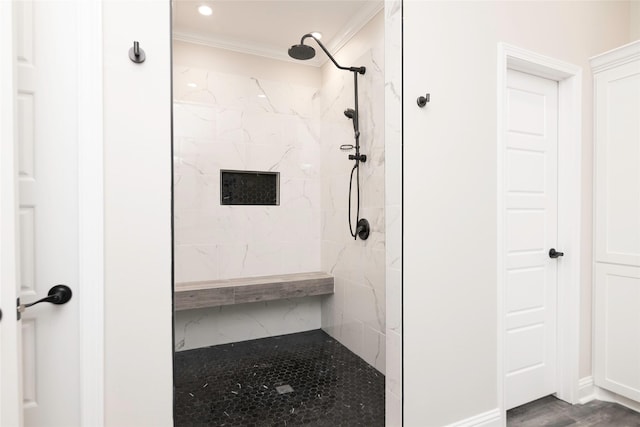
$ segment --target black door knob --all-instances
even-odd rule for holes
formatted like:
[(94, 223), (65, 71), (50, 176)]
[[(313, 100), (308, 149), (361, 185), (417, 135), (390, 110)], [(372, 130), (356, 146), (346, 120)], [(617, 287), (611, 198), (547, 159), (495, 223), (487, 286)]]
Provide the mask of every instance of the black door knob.
[(558, 252), (553, 248), (552, 247), (549, 251), (549, 257), (552, 258), (556, 258), (564, 256), (564, 253), (562, 252)]

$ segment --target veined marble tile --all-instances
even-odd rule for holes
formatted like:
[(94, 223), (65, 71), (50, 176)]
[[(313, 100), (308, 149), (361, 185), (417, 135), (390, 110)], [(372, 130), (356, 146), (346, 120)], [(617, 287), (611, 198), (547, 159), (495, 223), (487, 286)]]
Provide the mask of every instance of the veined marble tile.
[(386, 264), (388, 268), (400, 270), (402, 265), (402, 261), (401, 257), (402, 251), (402, 209), (401, 205), (387, 205), (386, 210), (386, 229), (386, 249), (387, 259)]
[(335, 338), (339, 341), (353, 352), (362, 358), (363, 358), (363, 346), (364, 324), (351, 316), (348, 311), (345, 311), (343, 318), (343, 324), (339, 327), (341, 332), (339, 338)]
[(179, 175), (174, 178), (174, 205), (177, 212), (198, 210), (205, 211), (210, 211), (216, 207), (219, 203), (219, 178), (215, 175), (193, 174)]
[(383, 374), (385, 373), (386, 365), (386, 357), (385, 353), (386, 341), (385, 334), (379, 331), (366, 326), (365, 325), (363, 340), (363, 359)]
[[(332, 210), (328, 209), (322, 211), (323, 227), (322, 236), (323, 240), (329, 241), (340, 244), (344, 243), (346, 239), (352, 239), (350, 235), (348, 219), (348, 210), (346, 208), (338, 210), (336, 209)], [(328, 252), (326, 256), (330, 256)]]
[(173, 85), (174, 99), (184, 101), (196, 103), (211, 104), (216, 102), (215, 97), (208, 87), (208, 82), (209, 72), (206, 70), (181, 66), (175, 66), (173, 74)]
[(197, 245), (205, 244), (214, 245), (217, 243), (218, 229), (216, 225), (215, 219), (212, 214), (199, 210), (182, 210), (174, 212), (175, 245)]
[(402, 117), (401, 113), (402, 63), (402, 0), (385, 0), (385, 74), (384, 78), (385, 114), (385, 171), (386, 237), (386, 289), (387, 309), (386, 354), (387, 358), (386, 369), (386, 425), (395, 427), (402, 425), (402, 285), (402, 228), (401, 224), (402, 214), (401, 200), (402, 194)]
[(402, 427), (402, 399), (398, 396), (394, 395), (389, 392), (389, 388), (387, 386), (385, 396), (385, 427)]
[(346, 289), (346, 294), (345, 307), (348, 308), (349, 316), (362, 323), (366, 326), (379, 332), (384, 333), (385, 329), (385, 310), (384, 301), (381, 301), (376, 294), (375, 289), (365, 286), (355, 284), (351, 284)]
[(389, 392), (397, 396), (402, 396), (402, 338), (398, 333), (391, 331), (387, 331), (386, 336), (386, 387)]
[(175, 349), (178, 351), (215, 345), (306, 331), (320, 328), (320, 311), (321, 297), (307, 297), (264, 302), (223, 306), (214, 308), (182, 311), (175, 313)]
[(361, 177), (361, 208), (381, 208), (385, 206), (385, 185), (384, 166), (382, 166), (377, 169), (382, 169), (382, 173), (379, 171), (367, 176)]
[(270, 145), (276, 148), (282, 148), (278, 146), (283, 143), (283, 135), (282, 118), (280, 114), (275, 114), (267, 112), (248, 112), (244, 111), (241, 116), (241, 125), (247, 135), (248, 140), (251, 144)]
[(282, 264), (293, 272), (300, 272), (321, 271), (320, 264), (320, 239), (298, 239), (292, 241), (283, 243), (281, 255), (282, 257)]
[(174, 127), (173, 132), (175, 137), (205, 138), (209, 137), (213, 138), (217, 133), (217, 121), (215, 117), (215, 109), (209, 106), (193, 104), (182, 102), (173, 102)]
[(175, 281), (180, 282), (214, 280), (219, 278), (218, 270), (217, 249), (216, 245), (176, 245), (174, 254), (175, 270)]
[(319, 213), (320, 207), (320, 182), (316, 179), (285, 177), (281, 177), (281, 183), (280, 204), (284, 209), (306, 208), (310, 208)]
[(177, 175), (202, 175), (206, 174), (219, 176), (220, 169), (226, 169), (245, 170), (247, 161), (246, 158), (246, 148), (247, 144), (240, 142), (229, 142), (191, 138), (182, 138), (175, 146), (174, 154), (179, 162), (179, 169), (173, 172)]
[(402, 281), (402, 274), (400, 269), (394, 269), (388, 268), (386, 272), (386, 321), (387, 331), (392, 331), (401, 335), (402, 327)]
[(242, 109), (238, 107), (233, 107), (217, 106), (215, 114), (215, 120), (217, 125), (215, 135), (216, 141), (223, 142), (239, 143), (243, 142), (245, 143), (250, 142), (250, 137), (244, 128), (242, 118), (244, 113)]

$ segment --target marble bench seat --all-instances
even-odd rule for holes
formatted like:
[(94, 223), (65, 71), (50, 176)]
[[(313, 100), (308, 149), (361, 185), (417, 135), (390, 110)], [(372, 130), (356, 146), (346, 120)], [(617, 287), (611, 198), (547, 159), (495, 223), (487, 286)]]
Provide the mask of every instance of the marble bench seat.
[(275, 300), (289, 298), (332, 294), (334, 290), (334, 279), (331, 275), (320, 272), (289, 274), (207, 281), (176, 283), (174, 290), (174, 302), (176, 311), (245, 303)]

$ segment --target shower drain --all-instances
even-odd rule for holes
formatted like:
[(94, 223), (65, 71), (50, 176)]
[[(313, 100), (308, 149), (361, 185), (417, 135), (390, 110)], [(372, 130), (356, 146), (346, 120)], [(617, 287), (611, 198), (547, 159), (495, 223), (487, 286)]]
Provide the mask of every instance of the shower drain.
[(294, 390), (291, 386), (287, 384), (288, 385), (277, 386), (276, 389), (279, 394), (284, 394), (293, 392)]

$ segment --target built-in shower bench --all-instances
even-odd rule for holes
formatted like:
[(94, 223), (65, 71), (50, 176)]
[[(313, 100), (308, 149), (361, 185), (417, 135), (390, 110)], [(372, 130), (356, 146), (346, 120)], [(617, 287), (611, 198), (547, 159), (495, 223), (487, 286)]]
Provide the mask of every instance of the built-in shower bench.
[(174, 303), (176, 311), (202, 308), (291, 298), (332, 294), (334, 290), (334, 279), (331, 275), (320, 272), (313, 272), (309, 273), (301, 273), (207, 281), (176, 283), (174, 290)]

